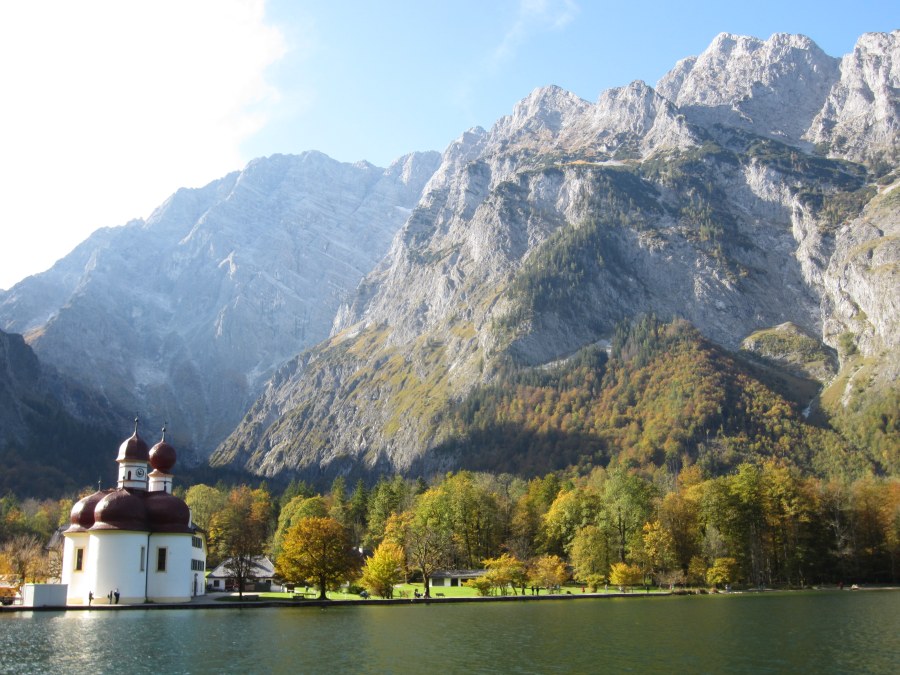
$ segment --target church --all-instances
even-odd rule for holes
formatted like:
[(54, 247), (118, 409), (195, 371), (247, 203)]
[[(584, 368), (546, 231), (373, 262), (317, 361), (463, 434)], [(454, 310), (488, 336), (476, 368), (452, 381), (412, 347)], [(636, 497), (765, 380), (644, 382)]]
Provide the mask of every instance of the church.
[(134, 434), (121, 444), (116, 461), (118, 465), (117, 487), (98, 491), (82, 499), (73, 506), (65, 536), (62, 566), (62, 582), (68, 585), (67, 604), (113, 603), (134, 604), (149, 602), (166, 603), (186, 602), (205, 592), (206, 543), (204, 533), (192, 525), (190, 510), (185, 502), (172, 494), (172, 469), (176, 460), (176, 451), (165, 439), (165, 427), (160, 441), (150, 449), (138, 434), (138, 421), (135, 420)]

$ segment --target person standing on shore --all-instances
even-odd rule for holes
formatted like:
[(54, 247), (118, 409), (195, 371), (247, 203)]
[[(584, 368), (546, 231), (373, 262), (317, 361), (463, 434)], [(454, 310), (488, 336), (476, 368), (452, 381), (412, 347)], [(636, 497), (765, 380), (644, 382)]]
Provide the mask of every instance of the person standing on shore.
[(118, 589), (117, 587), (113, 593), (115, 600), (115, 605), (119, 604), (120, 594)]

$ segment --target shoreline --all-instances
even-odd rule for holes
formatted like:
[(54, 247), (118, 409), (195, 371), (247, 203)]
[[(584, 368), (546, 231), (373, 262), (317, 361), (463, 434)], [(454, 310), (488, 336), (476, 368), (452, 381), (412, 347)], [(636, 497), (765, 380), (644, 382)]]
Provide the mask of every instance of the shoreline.
[(88, 611), (103, 611), (168, 610), (286, 608), (332, 608), (348, 606), (430, 605), (472, 603), (595, 600), (622, 598), (651, 598), (761, 594), (766, 593), (790, 593), (816, 591), (839, 592), (880, 591), (899, 591), (899, 586), (868, 586), (854, 589), (847, 588), (769, 589), (753, 589), (714, 593), (668, 591), (646, 592), (582, 593), (539, 595), (515, 595), (476, 597), (405, 598), (382, 599), (378, 598), (342, 600), (297, 600), (287, 599), (239, 600), (218, 600), (206, 595), (186, 603), (150, 603), (127, 605), (74, 605), (29, 607), (20, 605), (0, 606), (0, 613)]
[(201, 596), (204, 600), (181, 603), (157, 603), (106, 605), (75, 605), (28, 607), (17, 605), (0, 607), (0, 612), (45, 611), (102, 611), (179, 609), (183, 610), (214, 609), (298, 608), (307, 607), (329, 608), (351, 606), (422, 605), (497, 602), (523, 602), (584, 599), (669, 597), (677, 594), (669, 591), (651, 593), (639, 592), (627, 593), (623, 592), (611, 593), (557, 594), (539, 596), (529, 595), (492, 596), (484, 597), (399, 598), (385, 599), (379, 598), (340, 600), (293, 600), (289, 599), (235, 600), (207, 600), (208, 596)]

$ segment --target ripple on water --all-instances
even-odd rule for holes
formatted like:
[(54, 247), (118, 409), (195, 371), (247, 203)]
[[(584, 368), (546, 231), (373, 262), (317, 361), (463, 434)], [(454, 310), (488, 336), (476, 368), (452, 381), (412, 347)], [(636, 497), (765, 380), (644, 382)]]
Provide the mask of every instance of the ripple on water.
[(0, 614), (0, 673), (103, 673), (117, 670), (133, 673), (325, 672), (388, 673), (558, 673), (610, 671), (637, 672), (895, 672), (896, 655), (900, 653), (900, 593), (886, 592), (822, 592), (666, 598), (646, 598), (508, 603), (315, 608), (45, 612)]

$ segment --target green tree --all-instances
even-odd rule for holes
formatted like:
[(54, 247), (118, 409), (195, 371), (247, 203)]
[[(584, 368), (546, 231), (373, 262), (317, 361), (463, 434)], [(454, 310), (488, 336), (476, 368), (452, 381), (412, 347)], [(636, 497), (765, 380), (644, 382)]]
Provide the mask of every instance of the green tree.
[(763, 465), (763, 492), (762, 496), (765, 516), (767, 557), (770, 562), (771, 574), (778, 580), (791, 585), (804, 585), (808, 572), (814, 569), (815, 563), (814, 541), (816, 528), (813, 524), (817, 519), (815, 510), (813, 493), (795, 471), (782, 462), (767, 460)]
[(734, 558), (728, 557), (722, 557), (716, 559), (711, 567), (707, 570), (706, 577), (707, 583), (715, 587), (732, 583), (736, 581), (738, 577), (738, 563)]
[(690, 584), (702, 584), (706, 582), (706, 577), (708, 569), (708, 566), (705, 560), (701, 556), (697, 555), (692, 557), (689, 563), (687, 573), (687, 579)]
[(543, 587), (549, 590), (562, 585), (568, 578), (565, 563), (559, 556), (547, 554), (539, 557), (533, 561), (529, 571), (529, 581), (535, 586), (539, 588)]
[(220, 560), (227, 560), (229, 573), (235, 581), (241, 598), (247, 581), (252, 578), (256, 564), (255, 559), (264, 553), (269, 531), (272, 511), (272, 504), (268, 493), (263, 489), (252, 490), (246, 486), (241, 486), (231, 491), (223, 508), (211, 518), (210, 537), (211, 546)]
[(348, 520), (346, 496), (346, 480), (342, 475), (334, 479), (328, 499), (330, 510), (330, 516), (345, 526), (349, 525)]
[(305, 481), (292, 479), (278, 500), (282, 508), (294, 498), (299, 496), (307, 498), (315, 496), (315, 492)]
[(185, 501), (190, 509), (193, 523), (202, 529), (209, 531), (214, 516), (224, 508), (228, 500), (229, 496), (227, 492), (204, 484), (197, 484), (188, 489), (185, 496)]
[(601, 514), (601, 505), (598, 496), (584, 489), (574, 488), (561, 491), (543, 517), (541, 532), (544, 548), (548, 552), (556, 554), (562, 554), (568, 551), (578, 530), (588, 525), (596, 524)]
[(441, 493), (432, 487), (417, 498), (415, 507), (406, 522), (405, 533), (405, 548), (408, 560), (422, 574), (425, 598), (430, 597), (430, 578), (433, 572), (445, 565), (450, 556), (452, 544), (452, 533), (447, 510)]
[(492, 554), (500, 545), (502, 528), (496, 499), (489, 489), (487, 481), (477, 479), (472, 473), (464, 471), (459, 473), (447, 476), (437, 489), (441, 496), (440, 502), (447, 511), (447, 517), (453, 536), (452, 565), (461, 568), (474, 568), (478, 561)]
[(283, 507), (279, 516), (272, 547), (273, 556), (277, 559), (282, 552), (284, 539), (287, 533), (296, 522), (303, 518), (312, 517), (327, 517), (330, 513), (325, 499), (318, 495), (310, 497), (299, 495), (292, 499)]
[(570, 559), (575, 579), (590, 584), (595, 590), (599, 584), (593, 583), (600, 581), (608, 576), (611, 563), (614, 559), (615, 552), (611, 546), (608, 533), (595, 525), (588, 525), (577, 530), (571, 546)]
[(763, 584), (764, 558), (764, 535), (765, 523), (763, 497), (763, 484), (761, 472), (757, 466), (743, 463), (736, 474), (720, 477), (709, 481), (704, 485), (701, 506), (705, 529), (706, 556), (708, 560), (724, 557), (734, 558), (742, 569), (746, 571), (746, 577), (758, 584)]
[(682, 570), (687, 570), (692, 557), (698, 554), (700, 549), (700, 510), (698, 502), (691, 495), (693, 491), (689, 490), (682, 490), (678, 492), (668, 492), (661, 501), (659, 508), (659, 522), (672, 538), (676, 563)]
[(404, 579), (405, 554), (401, 546), (391, 541), (383, 541), (374, 552), (372, 556), (367, 559), (363, 568), (362, 583), (367, 589), (371, 593), (387, 599), (393, 598), (393, 587)]
[(668, 530), (664, 529), (658, 521), (644, 524), (643, 531), (640, 561), (649, 574), (655, 578), (660, 574), (670, 570), (676, 562), (675, 553), (675, 544), (674, 539)]
[(524, 563), (511, 554), (503, 553), (500, 557), (486, 559), (482, 562), (487, 572), (480, 578), (489, 582), (492, 587), (497, 588), (501, 595), (505, 595), (507, 587), (512, 587), (514, 595), (518, 586), (523, 586), (527, 577)]
[(373, 547), (380, 543), (385, 534), (385, 527), (392, 515), (402, 512), (410, 506), (410, 490), (401, 476), (396, 476), (392, 479), (382, 478), (376, 485), (369, 496), (367, 511), (368, 532), (365, 538), (366, 546)]
[(644, 577), (642, 570), (638, 565), (621, 562), (617, 562), (612, 565), (610, 569), (610, 583), (622, 589), (643, 583)]
[(276, 564), (276, 570), (285, 581), (292, 584), (314, 582), (319, 589), (319, 600), (327, 600), (326, 591), (338, 589), (343, 582), (351, 580), (358, 574), (361, 560), (352, 547), (349, 534), (346, 528), (334, 518), (309, 517), (301, 519), (290, 528), (283, 542), (283, 551)]
[(464, 583), (468, 586), (475, 589), (479, 596), (484, 597), (490, 596), (495, 586), (493, 581), (485, 575), (468, 580)]
[(619, 468), (611, 473), (606, 483), (603, 498), (603, 507), (607, 513), (614, 537), (618, 561), (625, 563), (629, 540), (640, 531), (642, 526), (649, 518), (652, 511), (654, 487), (638, 475)]
[(367, 524), (369, 493), (362, 479), (359, 479), (353, 492), (347, 504), (347, 516), (352, 533), (354, 542), (358, 544), (362, 542), (365, 536)]

